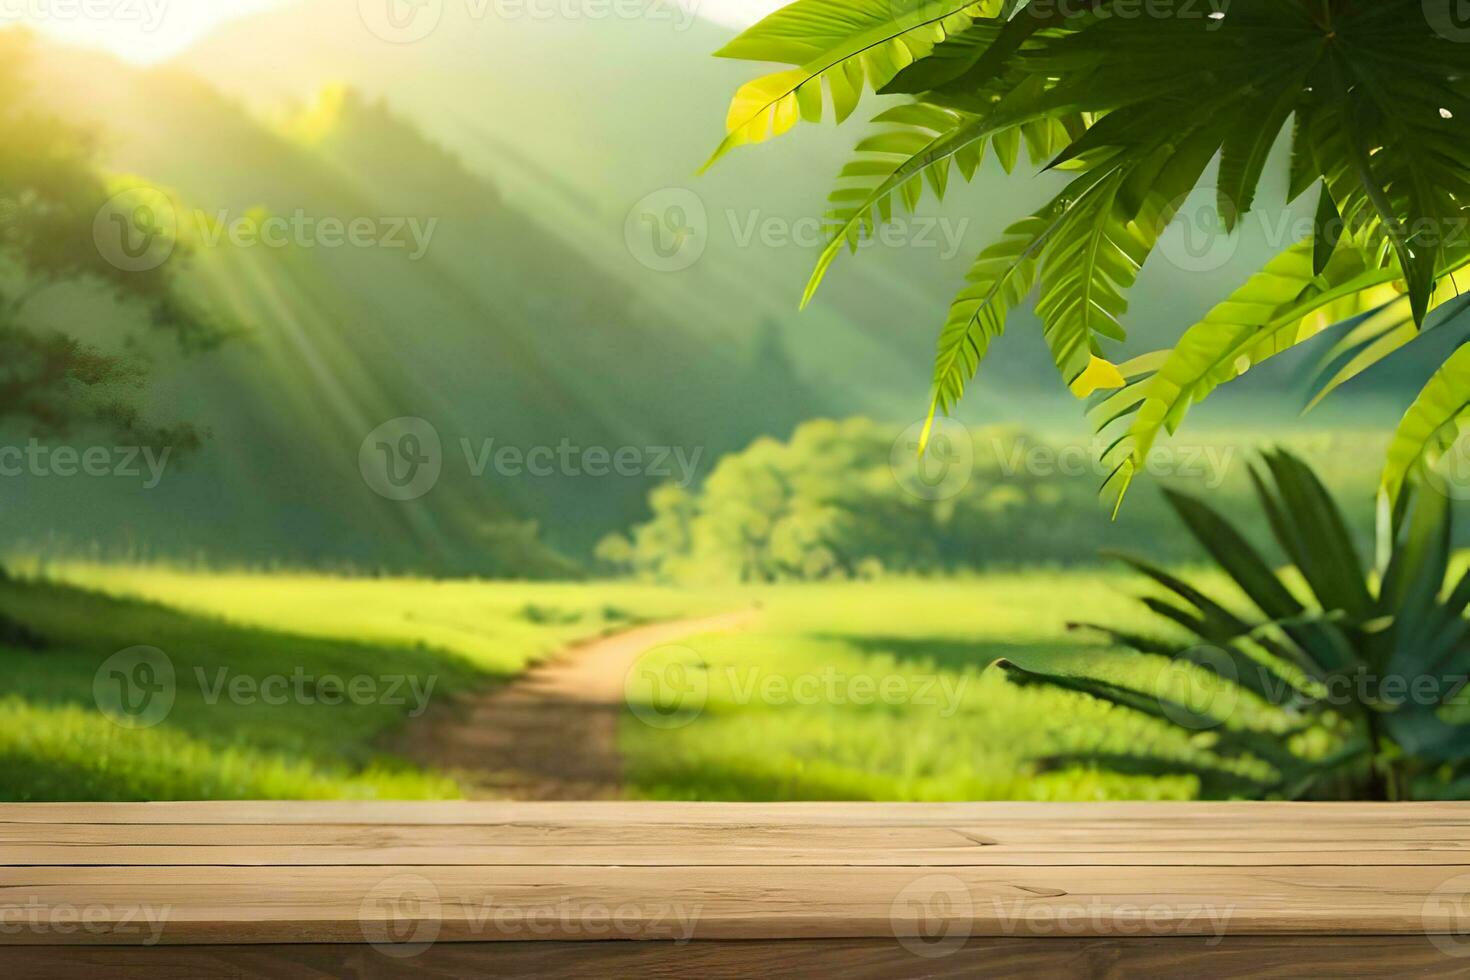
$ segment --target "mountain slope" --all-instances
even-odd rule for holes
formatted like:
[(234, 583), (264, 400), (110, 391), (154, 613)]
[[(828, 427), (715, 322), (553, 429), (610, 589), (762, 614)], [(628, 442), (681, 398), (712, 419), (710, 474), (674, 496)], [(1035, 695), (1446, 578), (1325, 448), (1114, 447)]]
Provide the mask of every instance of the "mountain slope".
[[(731, 32), (649, 3), (631, 17), (576, 15), (587, 7), (561, 6), (563, 17), (493, 16), (517, 8), (477, 3), (444, 3), (436, 28), (414, 43), (391, 43), (369, 30), (355, 0), (301, 0), (291, 5), (229, 23), (181, 56), (180, 63), (255, 106), (284, 106), (337, 79), (392, 99), (439, 141), (457, 151), (471, 168), (492, 176), (532, 217), (658, 308), (723, 336), (744, 336), (755, 317), (785, 323), (798, 367), (837, 409), (911, 420), (926, 408), (932, 343), (971, 260), (1007, 226), (1049, 198), (1062, 183), (1056, 175), (1004, 174), (990, 157), (972, 187), (953, 187), (943, 208), (926, 199), (920, 213), (947, 217), (937, 234), (913, 223), (897, 247), (878, 245), (839, 260), (814, 305), (798, 317), (793, 312), (819, 246), (790, 240), (815, 230), (832, 180), (865, 130), (856, 120), (835, 134), (826, 126), (801, 126), (770, 145), (733, 152), (706, 176), (690, 176), (718, 141), (728, 96), (752, 73), (750, 66), (710, 57)], [(1230, 241), (1214, 231), (1213, 192), (1202, 192), (1179, 219), (1185, 228), (1152, 258), (1139, 278), (1128, 320), (1131, 344), (1117, 356), (1157, 349), (1282, 250), (1308, 212), (1283, 206), (1285, 158), (1272, 161), (1259, 209)], [(987, 370), (960, 411), (974, 421), (1051, 419), (1078, 426), (1078, 408), (1058, 386), (1034, 316), (1026, 309), (994, 347), (1006, 371)], [(650, 271), (630, 256), (626, 222), (653, 192), (655, 216), (698, 201), (708, 242), (698, 263), (674, 272)], [(1241, 400), (1279, 414), (1299, 405), (1296, 382), (1316, 353), (1307, 351), (1272, 370), (1292, 390), (1239, 392)], [(1237, 415), (1232, 391), (1203, 413), (1227, 423)], [(859, 116), (877, 113), (883, 100), (868, 98)]]
[[(602, 533), (639, 515), (647, 489), (664, 473), (592, 476), (576, 461), (544, 476), (487, 463), (486, 448), (601, 447), (608, 452), (676, 447), (705, 461), (764, 432), (781, 432), (820, 403), (800, 396), (779, 411), (736, 410), (746, 399), (764, 405), (743, 368), (755, 350), (663, 316), (506, 201), (496, 187), (422, 136), (414, 125), (385, 105), (336, 88), (298, 118), (268, 126), (185, 72), (135, 70), (94, 55), (47, 48), (34, 66), (35, 88), (55, 111), (100, 130), (106, 167), (169, 187), (194, 240), (191, 279), (205, 302), (248, 327), (247, 337), (218, 352), (182, 361), (161, 351), (154, 406), (212, 429), (211, 444), (151, 490), (97, 481), (33, 481), (13, 492), (12, 529), (66, 528), (70, 542), (97, 542), (111, 550), (133, 540), (165, 555), (202, 552), (215, 559), (332, 562), (502, 574), (555, 571), (561, 563), (536, 545), (528, 520), (539, 521), (542, 536), (558, 549), (583, 554)], [(383, 499), (360, 470), (359, 451), (376, 426), (403, 415), (428, 419), (442, 442), (442, 474), (430, 493), (410, 501)], [(51, 298), (41, 311), (54, 322), (115, 341), (117, 315), (105, 298), (71, 292)], [(273, 220), (287, 222), (283, 248), (248, 238)], [(357, 248), (324, 232), (331, 222), (370, 230)]]

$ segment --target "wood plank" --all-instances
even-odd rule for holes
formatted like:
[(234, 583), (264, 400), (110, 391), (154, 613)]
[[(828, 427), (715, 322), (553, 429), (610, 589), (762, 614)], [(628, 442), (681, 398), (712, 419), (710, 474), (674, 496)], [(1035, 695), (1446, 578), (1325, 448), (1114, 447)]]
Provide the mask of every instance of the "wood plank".
[(1470, 865), (1470, 826), (1392, 827), (1354, 835), (1349, 828), (1284, 828), (1265, 837), (1254, 828), (1216, 833), (1174, 827), (1151, 830), (1123, 822), (1089, 822), (1052, 834), (1044, 827), (1011, 823), (953, 827), (825, 828), (819, 837), (808, 827), (747, 826), (736, 835), (709, 826), (665, 825), (609, 828), (540, 825), (365, 828), (339, 825), (109, 825), (75, 824), (0, 827), (0, 866), (130, 866), (218, 865), (223, 866), (390, 865), (706, 866), (727, 865), (947, 866), (1148, 865), (1180, 866), (1365, 865)]
[[(1068, 816), (1076, 809), (1026, 803), (1026, 819), (1010, 816), (1011, 807), (967, 806), (963, 822), (935, 823), (927, 807), (846, 804), (849, 824), (833, 823), (830, 807), (731, 807), (739, 821), (715, 822), (707, 806), (697, 809), (698, 821), (671, 822), (663, 805), (557, 805), (548, 817), (546, 808), (511, 809), (511, 819), (488, 819), (503, 812), (473, 805), (435, 805), (434, 816), (460, 815), (465, 823), (175, 823), (169, 815), (201, 809), (190, 804), (126, 810), (148, 815), (150, 822), (111, 822), (116, 806), (67, 807), (74, 823), (0, 822), (0, 865), (222, 865), (598, 865), (665, 866), (762, 865), (923, 866), (1096, 865), (1259, 866), (1304, 864), (1357, 865), (1464, 865), (1470, 862), (1470, 811), (1436, 817), (1421, 807), (1350, 809), (1253, 806), (1236, 809), (1234, 819), (1197, 820), (1195, 807), (1132, 807), (1124, 816)], [(235, 805), (207, 807), (209, 814), (237, 813)]]
[[(736, 868), (530, 867), (16, 868), (0, 870), (0, 906), (6, 942), (348, 942), (423, 931), (442, 941), (565, 939), (747, 939), (854, 938), (919, 934), (1129, 936), (1313, 933), (1396, 934), (1454, 933), (1464, 927), (1462, 907), (1470, 900), (1470, 874), (1437, 867), (1352, 868), (1309, 866), (1267, 869), (1057, 866), (1042, 868)], [(51, 916), (53, 909), (73, 909), (62, 934)]]
[(1319, 866), (1362, 867), (1417, 865), (1470, 869), (1470, 851), (1398, 848), (1347, 850), (1258, 850), (1234, 852), (1219, 849), (1106, 851), (988, 849), (973, 855), (963, 848), (910, 849), (873, 847), (853, 850), (726, 846), (706, 850), (655, 845), (561, 849), (541, 847), (440, 847), (228, 846), (170, 847), (84, 845), (0, 847), (0, 866), (146, 867), (399, 866), (485, 866), (546, 867), (605, 866), (702, 868), (720, 866), (777, 867), (1046, 867), (1065, 863), (1079, 866), (1276, 867), (1310, 864)]
[(735, 840), (718, 828), (688, 825), (603, 827), (525, 824), (438, 827), (417, 825), (377, 828), (337, 825), (224, 825), (190, 826), (66, 824), (0, 826), (0, 865), (337, 865), (556, 865), (845, 864), (965, 864), (974, 859), (964, 856), (987, 846), (957, 831), (938, 826), (906, 827), (901, 835), (882, 827), (830, 828), (819, 840), (805, 827), (749, 827)]
[(164, 803), (0, 805), (0, 945), (357, 944), (403, 952), (403, 940), (477, 944), (632, 939), (726, 942), (883, 940), (913, 953), (939, 941), (949, 953), (979, 939), (1070, 941), (1091, 937), (1128, 944), (1183, 937), (1386, 936), (1470, 955), (1470, 805), (1142, 804), (675, 804)]
[(1143, 942), (1105, 938), (975, 938), (944, 958), (921, 958), (893, 940), (818, 940), (798, 943), (774, 941), (667, 943), (610, 942), (600, 943), (448, 943), (429, 946), (413, 957), (396, 958), (364, 945), (232, 945), (169, 947), (0, 947), (0, 974), (13, 980), (48, 980), (60, 976), (106, 977), (113, 980), (279, 980), (286, 978), (393, 980), (400, 978), (455, 980), (478, 975), (503, 978), (638, 977), (647, 980), (740, 980), (761, 975), (791, 980), (870, 980), (921, 976), (935, 980), (974, 980), (978, 977), (1038, 976), (1056, 980), (1139, 977), (1161, 980), (1197, 980), (1201, 977), (1357, 978), (1458, 978), (1470, 974), (1470, 961), (1447, 954), (1420, 937), (1287, 937), (1230, 937), (1217, 944), (1202, 939), (1162, 938)]
[(1154, 802), (1046, 803), (1020, 802), (940, 803), (768, 803), (594, 802), (234, 801), (224, 802), (64, 803), (0, 803), (0, 823), (354, 824), (367, 826), (412, 825), (549, 823), (570, 824), (702, 824), (736, 829), (752, 823), (820, 826), (955, 825), (1008, 818), (1021, 821), (1067, 823), (1080, 819), (1152, 819), (1175, 826), (1202, 821), (1225, 824), (1245, 822), (1263, 826), (1332, 820), (1361, 825), (1409, 819), (1422, 824), (1470, 825), (1470, 808), (1459, 802), (1382, 803)]

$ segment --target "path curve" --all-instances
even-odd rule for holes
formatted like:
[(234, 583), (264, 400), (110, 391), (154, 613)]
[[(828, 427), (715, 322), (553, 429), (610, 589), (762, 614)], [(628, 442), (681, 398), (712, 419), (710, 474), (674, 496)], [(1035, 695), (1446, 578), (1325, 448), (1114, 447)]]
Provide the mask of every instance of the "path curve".
[(758, 611), (751, 609), (709, 617), (652, 624), (577, 644), (534, 666), (509, 684), (434, 708), (410, 725), (393, 750), (419, 764), (451, 773), (471, 799), (588, 800), (620, 798), (622, 789), (622, 762), (617, 739), (624, 710), (624, 680), (641, 655), (652, 648), (704, 634), (742, 629), (756, 617)]

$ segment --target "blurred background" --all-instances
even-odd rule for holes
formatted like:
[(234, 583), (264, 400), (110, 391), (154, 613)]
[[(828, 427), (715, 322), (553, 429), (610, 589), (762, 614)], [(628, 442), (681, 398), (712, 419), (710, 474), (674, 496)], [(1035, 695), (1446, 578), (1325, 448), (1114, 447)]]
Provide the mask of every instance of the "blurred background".
[[(0, 796), (9, 799), (507, 795), (708, 798), (1082, 798), (1196, 795), (1196, 777), (1049, 765), (1060, 753), (1150, 741), (1192, 752), (1187, 736), (1075, 693), (1014, 688), (983, 669), (997, 657), (1097, 643), (1065, 628), (1070, 620), (1134, 616), (1133, 581), (1098, 552), (1130, 548), (1186, 566), (1200, 557), (1161, 504), (1159, 486), (1209, 492), (1224, 511), (1248, 514), (1250, 452), (1273, 441), (1298, 449), (1330, 480), (1366, 549), (1386, 431), (1442, 350), (1409, 353), (1302, 417), (1304, 382), (1321, 350), (1281, 358), (1205, 405), (1112, 520), (1083, 407), (1058, 384), (1036, 320), (1021, 311), (955, 418), (920, 458), (934, 338), (970, 262), (1001, 230), (1056, 192), (1056, 177), (987, 160), (978, 177), (838, 262), (809, 310), (796, 307), (822, 239), (824, 199), (861, 129), (811, 126), (693, 176), (721, 137), (725, 105), (750, 68), (710, 54), (776, 3), (754, 0), (116, 0), (76, 8), (34, 0), (3, 15), (5, 340), (24, 352), (0, 384), (0, 542), (5, 558)], [(1186, 208), (1132, 294), (1128, 354), (1158, 348), (1292, 240), (1281, 165), (1267, 205), (1227, 239), (1203, 194)], [(504, 698), (535, 664), (569, 645), (671, 619), (692, 624), (561, 683), (557, 710), (514, 714)], [(44, 225), (50, 200), (69, 201), (85, 220)]]

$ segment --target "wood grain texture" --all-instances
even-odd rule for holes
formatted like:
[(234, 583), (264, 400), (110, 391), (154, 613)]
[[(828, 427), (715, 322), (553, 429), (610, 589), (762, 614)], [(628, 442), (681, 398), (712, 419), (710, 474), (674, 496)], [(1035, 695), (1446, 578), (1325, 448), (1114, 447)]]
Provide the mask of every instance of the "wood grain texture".
[[(733, 976), (760, 969), (795, 976), (822, 964), (850, 975), (972, 975), (977, 966), (1019, 957), (1055, 975), (1110, 975), (1127, 967), (1156, 975), (1185, 975), (1270, 950), (1283, 971), (1316, 962), (1315, 975), (1372, 975), (1378, 961), (1423, 964), (1426, 975), (1470, 974), (1470, 806), (1462, 804), (656, 804), (608, 803), (208, 803), (3, 805), (0, 815), (0, 976), (23, 976), (49, 957), (83, 972), (106, 956), (111, 975), (220, 976), (282, 975), (272, 964), (293, 957), (311, 975), (394, 976), (403, 962), (430, 976), (492, 971), (549, 973), (536, 964), (601, 962), (616, 974)], [(585, 941), (663, 939), (663, 944)]]
[(934, 980), (971, 980), (994, 977), (1044, 977), (1050, 980), (1196, 980), (1227, 977), (1294, 978), (1458, 978), (1470, 975), (1470, 960), (1448, 956), (1421, 937), (1295, 937), (1230, 937), (1215, 945), (1199, 939), (1122, 940), (1106, 938), (975, 938), (946, 957), (921, 958), (892, 940), (740, 941), (687, 943), (443, 943), (426, 948), (413, 957), (395, 957), (364, 945), (232, 945), (164, 947), (0, 947), (0, 974), (12, 980), (49, 980), (58, 976), (105, 978), (109, 980), (281, 980), (287, 978), (378, 980), (462, 980), (467, 977), (536, 978), (636, 977), (642, 980), (747, 980), (754, 975), (793, 980), (881, 980), (922, 977)]
[(1023, 802), (951, 803), (820, 803), (458, 802), (233, 801), (229, 802), (57, 803), (0, 804), (0, 823), (261, 823), (275, 825), (298, 823), (365, 824), (482, 824), (523, 823), (614, 824), (700, 823), (725, 827), (771, 824), (874, 826), (907, 823), (947, 826), (958, 822), (1010, 818), (1033, 822), (1053, 821), (1064, 824), (1080, 818), (1153, 819), (1165, 825), (1184, 826), (1204, 822), (1233, 824), (1245, 818), (1256, 825), (1318, 823), (1329, 819), (1364, 825), (1409, 818), (1426, 823), (1470, 824), (1470, 804), (1451, 802), (1397, 803), (1280, 803), (1182, 802), (1035, 803)]
[(555, 820), (469, 824), (306, 824), (0, 823), (0, 864), (77, 865), (599, 865), (680, 866), (737, 865), (941, 866), (1091, 864), (1226, 865), (1335, 864), (1339, 865), (1470, 864), (1470, 825), (1401, 819), (1375, 825), (1330, 820), (1273, 824), (1253, 821), (1212, 827), (1182, 825), (1180, 820), (1116, 818), (1060, 821), (974, 820), (945, 826), (898, 819), (888, 826), (742, 822), (736, 829), (709, 823), (634, 822), (611, 824)]

